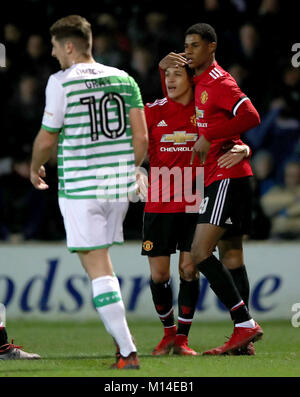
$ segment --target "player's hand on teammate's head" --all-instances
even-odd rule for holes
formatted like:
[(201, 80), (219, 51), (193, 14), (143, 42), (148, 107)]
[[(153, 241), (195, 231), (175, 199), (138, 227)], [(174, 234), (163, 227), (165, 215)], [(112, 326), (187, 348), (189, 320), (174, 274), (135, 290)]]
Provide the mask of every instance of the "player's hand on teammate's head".
[[(246, 145), (234, 145), (223, 155), (218, 159), (218, 166), (221, 168), (226, 168), (228, 169), (236, 165), (241, 162), (244, 158), (248, 157), (249, 153), (248, 149), (247, 151), (248, 146)], [(227, 147), (223, 147), (223, 149), (227, 150)]]
[(49, 188), (49, 187), (43, 179), (44, 177), (45, 179), (46, 175), (45, 167), (42, 165), (39, 169), (38, 171), (31, 169), (30, 174), (30, 178), (31, 182), (36, 189), (41, 190), (45, 190)]
[(172, 52), (165, 56), (159, 63), (159, 67), (164, 70), (171, 67), (183, 67), (189, 63), (185, 57), (185, 53), (178, 53)]

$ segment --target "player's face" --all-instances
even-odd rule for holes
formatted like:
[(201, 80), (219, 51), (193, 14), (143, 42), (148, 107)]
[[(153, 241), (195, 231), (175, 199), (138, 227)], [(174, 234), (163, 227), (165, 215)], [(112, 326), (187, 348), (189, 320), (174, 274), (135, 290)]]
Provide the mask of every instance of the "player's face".
[(53, 36), (51, 40), (52, 46), (52, 51), (51, 55), (57, 59), (60, 65), (62, 70), (64, 70), (70, 66), (68, 60), (66, 50), (64, 44), (57, 41)]
[(168, 68), (165, 73), (165, 80), (168, 97), (175, 101), (179, 102), (183, 98), (192, 92), (192, 82), (185, 68), (179, 67), (177, 68)]
[(203, 40), (199, 34), (190, 34), (185, 37), (185, 55), (188, 61), (190, 68), (195, 69), (195, 73), (197, 76), (197, 72), (201, 72), (209, 66), (213, 62), (214, 58), (214, 54), (216, 46), (216, 43), (210, 43), (205, 40)]

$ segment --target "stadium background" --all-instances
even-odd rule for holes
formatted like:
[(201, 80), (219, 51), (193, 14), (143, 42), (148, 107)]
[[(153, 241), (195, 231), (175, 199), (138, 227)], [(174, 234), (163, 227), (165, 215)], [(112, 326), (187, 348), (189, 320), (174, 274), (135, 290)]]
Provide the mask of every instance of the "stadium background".
[[(291, 318), (291, 304), (300, 301), (297, 284), (300, 274), (297, 265), (300, 231), (300, 112), (300, 68), (292, 65), (292, 45), (300, 41), (296, 34), (295, 12), (292, 7), (293, 2), (274, 0), (219, 0), (187, 1), (183, 5), (172, 2), (104, 0), (100, 2), (85, 1), (80, 3), (55, 1), (24, 0), (7, 4), (0, 16), (1, 25), (0, 38), (6, 49), (6, 68), (0, 68), (1, 143), (0, 148), (0, 239), (1, 243), (0, 276), (0, 302), (6, 303), (8, 316), (30, 318), (35, 316), (45, 319), (73, 316), (88, 318), (95, 315), (90, 304), (87, 283), (76, 257), (67, 253), (64, 242), (65, 234), (57, 203), (55, 157), (47, 166), (50, 190), (46, 192), (35, 191), (29, 180), (29, 167), (32, 143), (39, 129), (44, 106), (44, 92), (49, 75), (58, 71), (58, 62), (51, 57), (49, 26), (58, 18), (73, 13), (83, 15), (92, 23), (94, 38), (93, 54), (97, 61), (124, 69), (134, 77), (140, 86), (144, 103), (162, 97), (158, 67), (158, 61), (170, 51), (182, 51), (184, 32), (190, 25), (201, 21), (213, 24), (218, 34), (217, 61), (235, 77), (242, 89), (252, 100), (261, 115), (261, 125), (243, 137), (253, 150), (252, 161), (256, 176), (253, 187), (256, 199), (253, 214), (254, 226), (246, 244), (247, 264), (252, 285), (251, 306), (258, 318)], [(147, 284), (149, 272), (146, 260), (139, 255), (142, 223), (143, 203), (131, 204), (124, 225), (125, 238), (128, 242), (123, 248), (113, 249), (112, 253), (129, 313), (154, 316)], [(205, 301), (206, 285), (202, 278), (202, 295), (198, 307), (204, 319), (220, 319), (228, 316), (213, 296)], [(176, 279), (176, 258), (173, 267)]]

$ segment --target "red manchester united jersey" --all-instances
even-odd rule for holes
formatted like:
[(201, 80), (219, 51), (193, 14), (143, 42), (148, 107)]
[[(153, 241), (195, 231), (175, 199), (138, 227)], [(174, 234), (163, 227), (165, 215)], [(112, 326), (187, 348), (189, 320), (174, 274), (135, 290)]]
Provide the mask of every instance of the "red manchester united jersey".
[[(212, 143), (206, 159), (204, 177), (206, 186), (217, 180), (229, 178), (237, 178), (252, 175), (251, 167), (248, 158), (244, 159), (238, 164), (228, 169), (218, 167), (217, 161), (220, 156), (226, 152), (225, 148), (229, 143), (238, 144), (242, 144), (240, 138), (240, 134), (253, 127), (252, 116), (254, 114), (255, 121), (259, 117), (255, 109), (248, 98), (239, 88), (233, 77), (218, 65), (216, 61), (208, 68), (201, 75), (194, 77), (195, 89), (195, 111), (199, 136), (202, 134)], [(245, 103), (247, 103), (247, 110), (241, 121), (236, 118), (234, 126), (230, 121), (234, 119), (240, 110), (246, 108)]]
[(185, 183), (189, 184), (195, 182), (197, 166), (200, 171), (200, 165), (198, 158), (191, 168), (190, 163), (192, 149), (198, 137), (195, 114), (195, 107), (194, 100), (185, 106), (166, 97), (162, 99), (157, 100), (153, 103), (146, 104), (145, 108), (145, 112), (149, 135), (149, 145), (148, 154), (150, 165), (148, 197), (145, 207), (145, 212), (186, 212), (186, 206), (191, 204), (192, 197), (185, 194), (183, 187)]

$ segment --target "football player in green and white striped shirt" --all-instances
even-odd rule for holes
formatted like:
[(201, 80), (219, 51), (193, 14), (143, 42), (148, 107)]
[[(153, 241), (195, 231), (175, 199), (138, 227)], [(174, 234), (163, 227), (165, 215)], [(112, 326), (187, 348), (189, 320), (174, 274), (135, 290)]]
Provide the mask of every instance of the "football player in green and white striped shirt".
[(122, 225), (128, 206), (128, 196), (136, 187), (135, 167), (141, 164), (147, 151), (148, 138), (142, 100), (139, 88), (133, 78), (123, 71), (97, 63), (92, 58), (92, 39), (91, 26), (86, 19), (76, 15), (72, 15), (59, 20), (50, 28), (53, 55), (59, 62), (62, 70), (50, 76), (46, 90), (46, 104), (41, 128), (34, 142), (31, 169), (31, 180), (36, 189), (47, 189), (44, 164), (49, 160), (53, 148), (58, 146), (59, 203), (66, 231), (68, 249), (72, 252), (77, 252), (84, 268), (91, 279), (94, 299), (94, 303), (107, 330), (113, 337), (120, 349), (120, 353), (116, 364), (116, 368), (139, 368), (139, 363), (135, 347), (126, 321), (124, 305), (122, 301), (118, 280), (114, 275), (108, 250), (111, 245), (124, 243)]

